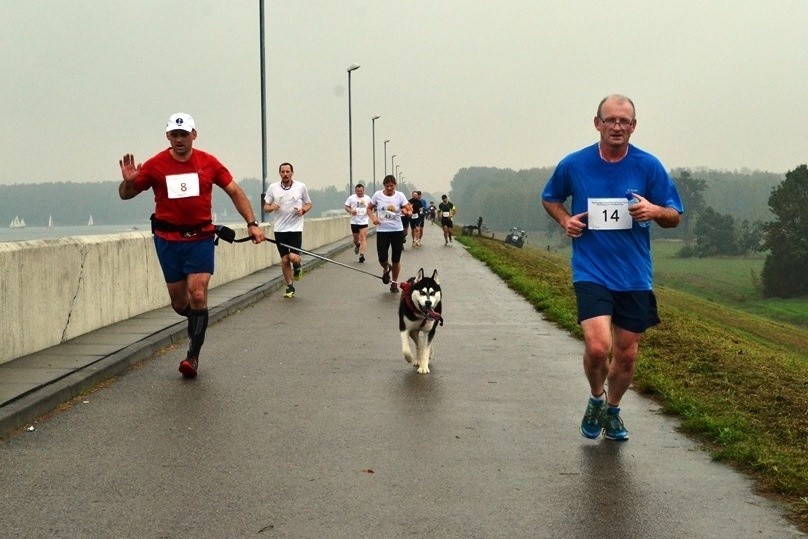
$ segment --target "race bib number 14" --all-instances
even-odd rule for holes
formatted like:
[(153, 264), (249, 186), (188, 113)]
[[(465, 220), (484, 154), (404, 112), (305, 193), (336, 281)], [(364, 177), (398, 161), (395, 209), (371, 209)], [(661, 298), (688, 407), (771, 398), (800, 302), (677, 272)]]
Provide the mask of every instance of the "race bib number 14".
[(633, 225), (633, 220), (628, 210), (628, 204), (627, 200), (624, 196), (623, 198), (592, 198), (588, 199), (588, 228), (595, 230), (618, 230), (631, 229)]

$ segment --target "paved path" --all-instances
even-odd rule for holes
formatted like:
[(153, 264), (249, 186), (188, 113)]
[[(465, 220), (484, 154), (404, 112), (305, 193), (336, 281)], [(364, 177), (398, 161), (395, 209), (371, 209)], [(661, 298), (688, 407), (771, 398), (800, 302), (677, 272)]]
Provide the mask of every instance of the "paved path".
[[(554, 327), (457, 244), (445, 248), (436, 228), (428, 228), (424, 248), (404, 252), (405, 274), (438, 268), (443, 288), (445, 326), (439, 329), (431, 375), (419, 375), (401, 358), (396, 312), (398, 299), (377, 279), (328, 263), (306, 272), (293, 300), (282, 299), (276, 277), (266, 274), (233, 285), (219, 310), (233, 313), (210, 326), (197, 381), (182, 381), (176, 369), (186, 350), (183, 339), (35, 425), (33, 431), (20, 430), (0, 445), (0, 535), (19, 537), (483, 537), (673, 537), (796, 537), (800, 534), (782, 518), (782, 507), (754, 494), (752, 482), (710, 458), (675, 430), (675, 422), (660, 415), (657, 404), (629, 392), (622, 408), (632, 439), (624, 443), (584, 440), (577, 431), (587, 390), (580, 363), (582, 344)], [(131, 343), (99, 362), (127, 365), (149, 354), (154, 343), (139, 349)], [(181, 334), (176, 317), (162, 312), (156, 333)], [(372, 255), (364, 265), (356, 264), (352, 249), (343, 249), (334, 259), (376, 272)], [(27, 397), (11, 401), (18, 415), (30, 408), (40, 392), (34, 389)], [(125, 332), (101, 332), (109, 340), (129, 338)], [(166, 336), (140, 339), (165, 346)]]

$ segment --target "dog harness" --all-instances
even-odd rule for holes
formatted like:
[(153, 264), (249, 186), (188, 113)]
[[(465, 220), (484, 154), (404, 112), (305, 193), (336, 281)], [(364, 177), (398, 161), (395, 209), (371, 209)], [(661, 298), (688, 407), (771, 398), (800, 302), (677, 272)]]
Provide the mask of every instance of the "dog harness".
[(430, 307), (425, 313), (416, 308), (409, 294), (412, 284), (411, 282), (407, 281), (398, 284), (401, 290), (402, 298), (405, 303), (412, 313), (424, 316), (420, 326), (422, 329), (428, 321), (437, 321), (441, 327), (443, 324), (443, 320), (442, 315)]

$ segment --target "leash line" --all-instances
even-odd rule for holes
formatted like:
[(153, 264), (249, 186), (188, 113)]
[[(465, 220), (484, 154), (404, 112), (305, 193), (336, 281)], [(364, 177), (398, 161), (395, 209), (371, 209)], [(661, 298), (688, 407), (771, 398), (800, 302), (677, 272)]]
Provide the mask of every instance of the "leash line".
[[(299, 252), (343, 267), (355, 271), (359, 272), (384, 281), (383, 277), (362, 269), (357, 268), (304, 249), (299, 247), (294, 247), (270, 238), (265, 237), (265, 241), (285, 247), (290, 250)], [(231, 243), (239, 243), (251, 240), (251, 236), (235, 239), (235, 231), (223, 225), (217, 225), (216, 232), (218, 238)], [(390, 279), (387, 284), (393, 283), (400, 284)]]

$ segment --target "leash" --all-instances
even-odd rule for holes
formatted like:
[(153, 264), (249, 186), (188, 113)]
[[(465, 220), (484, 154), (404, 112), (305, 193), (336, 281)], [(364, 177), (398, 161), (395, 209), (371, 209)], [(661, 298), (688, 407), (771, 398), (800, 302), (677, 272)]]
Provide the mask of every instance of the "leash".
[[(288, 248), (293, 251), (297, 251), (322, 260), (333, 263), (342, 267), (368, 275), (375, 278), (379, 278), (384, 284), (397, 283), (401, 290), (401, 297), (410, 310), (414, 313), (421, 313), (424, 317), (420, 327), (422, 327), (429, 321), (433, 321), (438, 322), (441, 327), (444, 322), (442, 315), (438, 312), (431, 308), (424, 313), (415, 307), (410, 296), (409, 291), (412, 285), (409, 281), (399, 282), (391, 281), (387, 269), (384, 276), (379, 276), (364, 270), (359, 269), (298, 247), (294, 247), (276, 240), (265, 237), (265, 241)], [(215, 232), (218, 238), (214, 241), (218, 246), (218, 240), (221, 239), (230, 243), (239, 243), (248, 241), (253, 239), (249, 236), (237, 239), (235, 237), (235, 231), (223, 225), (215, 225)]]
[[(388, 277), (380, 276), (375, 274), (340, 262), (298, 247), (294, 247), (270, 238), (265, 237), (265, 241), (288, 248), (294, 252), (299, 252), (343, 267), (348, 269), (362, 273), (381, 280), (385, 284), (389, 284), (396, 281), (391, 281), (388, 272), (384, 272)], [(221, 239), (229, 243), (239, 243), (248, 241), (253, 239), (249, 236), (237, 239), (235, 237), (235, 231), (223, 225), (215, 225), (215, 232), (218, 238), (214, 241), (218, 246), (218, 240)]]

